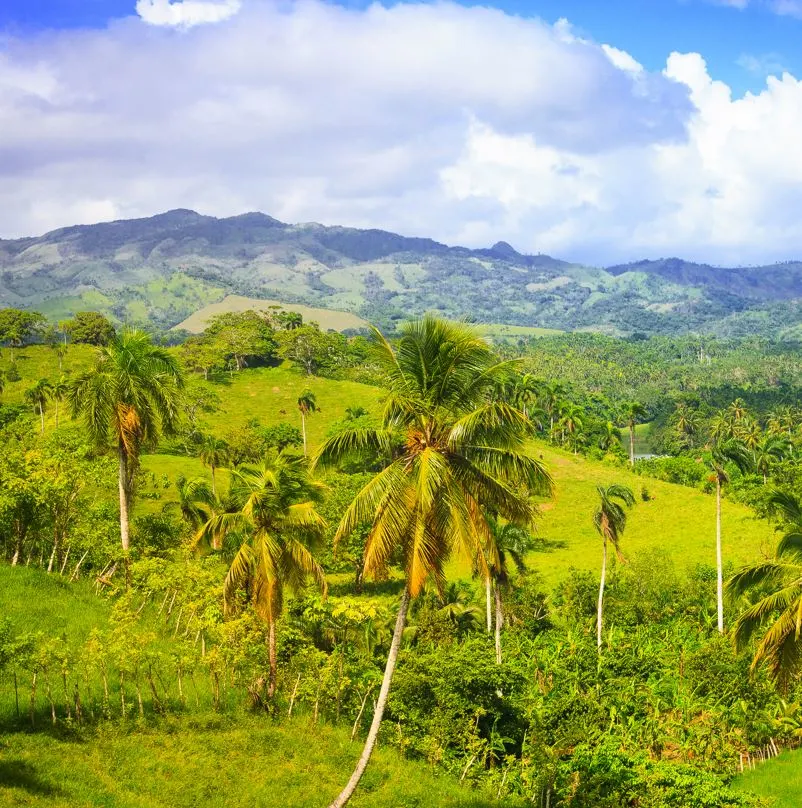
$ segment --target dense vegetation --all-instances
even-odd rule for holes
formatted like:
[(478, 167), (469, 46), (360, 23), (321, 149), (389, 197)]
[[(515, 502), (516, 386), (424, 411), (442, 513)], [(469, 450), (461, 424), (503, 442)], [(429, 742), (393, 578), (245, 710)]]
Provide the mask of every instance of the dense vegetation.
[[(225, 314), (175, 349), (85, 315), (54, 331), (40, 318), (6, 311), (0, 319), (17, 329), (3, 331), (0, 481), (0, 536), (3, 621), (0, 625), (0, 715), (10, 762), (1, 788), (71, 804), (131, 804), (137, 786), (113, 759), (152, 749), (145, 773), (166, 766), (180, 773), (172, 786), (151, 798), (189, 806), (203, 787), (200, 760), (264, 754), (264, 777), (248, 771), (235, 796), (245, 804), (281, 787), (289, 804), (326, 804), (345, 785), (361, 737), (367, 740), (353, 804), (490, 805), (497, 800), (543, 806), (747, 806), (760, 804), (738, 773), (802, 738), (797, 632), (802, 526), (799, 416), (793, 406), (799, 387), (792, 349), (773, 344), (659, 339), (619, 341), (577, 334), (491, 347), (466, 326), (430, 318), (408, 324), (391, 340), (329, 334), (287, 314)], [(205, 799), (222, 801), (238, 774), (226, 763)], [(664, 458), (638, 459), (643, 439), (644, 425)], [(298, 759), (313, 738), (324, 745), (301, 776)], [(59, 792), (68, 753), (76, 776)], [(111, 760), (97, 761), (100, 747), (115, 749)], [(368, 764), (376, 740), (381, 758)]]

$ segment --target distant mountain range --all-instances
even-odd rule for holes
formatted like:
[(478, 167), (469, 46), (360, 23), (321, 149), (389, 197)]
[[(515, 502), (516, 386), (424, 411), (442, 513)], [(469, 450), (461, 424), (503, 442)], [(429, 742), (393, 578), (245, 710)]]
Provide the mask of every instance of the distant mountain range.
[(487, 249), (453, 248), (425, 238), (408, 238), (390, 232), (308, 224), (290, 225), (258, 212), (221, 219), (186, 210), (174, 210), (153, 217), (63, 228), (40, 237), (0, 241), (0, 305), (35, 308), (56, 319), (82, 309), (98, 309), (120, 320), (171, 327), (204, 306), (237, 294), (349, 311), (383, 325), (429, 310), (483, 322), (573, 330), (596, 330), (614, 334), (706, 332), (727, 336), (748, 335), (795, 336), (802, 323), (802, 261), (747, 268), (719, 268), (671, 258), (601, 268), (574, 264), (543, 255), (523, 255), (503, 241)]

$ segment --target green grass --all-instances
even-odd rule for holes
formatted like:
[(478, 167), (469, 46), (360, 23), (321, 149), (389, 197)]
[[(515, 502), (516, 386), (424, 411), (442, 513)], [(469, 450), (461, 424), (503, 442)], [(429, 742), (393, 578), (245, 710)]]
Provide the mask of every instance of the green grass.
[(520, 326), (495, 323), (483, 324), (477, 327), (483, 335), (489, 339), (496, 339), (534, 336), (534, 337), (554, 335), (564, 333), (560, 330), (530, 326)]
[(798, 808), (802, 800), (802, 750), (781, 753), (779, 757), (759, 765), (753, 770), (747, 772), (735, 780), (733, 788), (745, 792), (750, 792), (772, 800), (772, 808)]

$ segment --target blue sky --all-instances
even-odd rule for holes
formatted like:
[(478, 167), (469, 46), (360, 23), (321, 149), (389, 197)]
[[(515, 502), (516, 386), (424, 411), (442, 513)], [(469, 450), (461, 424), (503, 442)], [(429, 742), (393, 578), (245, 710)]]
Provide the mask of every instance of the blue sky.
[[(565, 17), (582, 33), (598, 41), (612, 44), (627, 51), (649, 69), (661, 69), (671, 51), (703, 53), (714, 77), (727, 82), (737, 93), (760, 89), (767, 73), (787, 69), (802, 75), (802, 19), (776, 13), (769, 4), (758, 1), (739, 8), (739, 1), (688, 0), (496, 0), (476, 5), (491, 5), (517, 15), (541, 17), (551, 23)], [(133, 0), (5, 0), (0, 6), (0, 27), (19, 32), (44, 28), (103, 27), (109, 20), (135, 14)]]
[(541, 252), (597, 265), (676, 255), (717, 264), (752, 264), (802, 258), (802, 152), (798, 145), (802, 120), (802, 0), (536, 0), (499, 0), (492, 6), (453, 2), (371, 4), (355, 0), (0, 0), (0, 238), (36, 234), (71, 224), (149, 215), (180, 206), (223, 217), (258, 209), (285, 221), (376, 227), (468, 246), (485, 246), (504, 239), (523, 252)]

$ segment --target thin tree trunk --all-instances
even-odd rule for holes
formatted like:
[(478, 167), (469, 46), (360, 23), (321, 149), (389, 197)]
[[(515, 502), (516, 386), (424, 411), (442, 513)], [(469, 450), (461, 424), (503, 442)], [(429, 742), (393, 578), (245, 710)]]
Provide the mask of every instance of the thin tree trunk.
[(211, 468), (212, 486), (213, 495), (216, 499), (216, 480), (215, 473), (216, 469), (214, 464), (211, 464)]
[(59, 423), (59, 409), (58, 398), (54, 399), (55, 413), (55, 427), (57, 430)]
[(118, 478), (119, 494), (120, 516), (120, 531), (122, 548), (126, 554), (129, 550), (130, 545), (129, 530), (129, 500), (127, 459), (121, 446), (119, 450), (119, 474)]
[(630, 437), (630, 463), (634, 468), (635, 461), (634, 438), (635, 434), (634, 425), (630, 423), (629, 427)]
[(45, 431), (44, 414), (44, 410), (42, 405), (40, 402), (39, 409), (41, 424), (41, 432), (43, 435)]
[(721, 533), (721, 479), (717, 474), (716, 485), (716, 549), (717, 571), (717, 617), (718, 631), (724, 633), (723, 602), (723, 569), (722, 556)]
[(492, 631), (492, 622), (491, 589), (491, 577), (488, 575), (485, 582), (486, 596), (486, 630), (489, 635)]
[(387, 701), (391, 683), (399, 652), (410, 599), (409, 590), (405, 587), (401, 601), (383, 678), (370, 729), (367, 736), (363, 750), (356, 767), (346, 786), (335, 800), (330, 804), (329, 808), (342, 808), (348, 803), (360, 781), (368, 763), (377, 739)]
[(307, 457), (308, 454), (307, 449), (307, 436), (305, 424), (305, 415), (302, 409), (301, 411), (302, 427), (303, 445), (304, 453), (304, 457)]
[(271, 619), (269, 623), (268, 639), (269, 653), (269, 668), (268, 699), (273, 699), (277, 685), (277, 661), (276, 644), (275, 621)]
[(602, 627), (603, 605), (604, 592), (606, 579), (607, 553), (607, 540), (605, 536), (603, 539), (603, 556), (601, 574), (601, 579), (598, 598), (597, 611), (597, 648), (601, 650), (602, 642)]
[(501, 630), (503, 622), (503, 616), (501, 594), (500, 588), (497, 581), (494, 588), (495, 600), (495, 642), (496, 660), (497, 664), (501, 664), (502, 660), (501, 637)]

